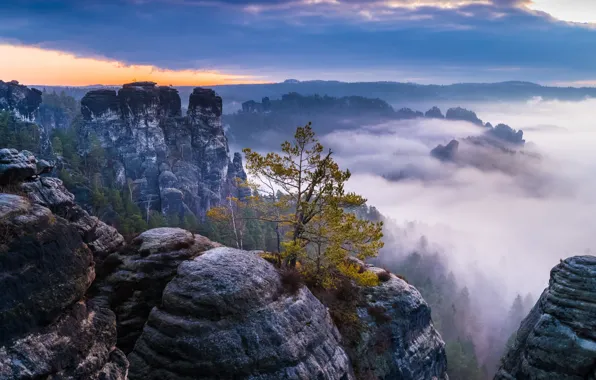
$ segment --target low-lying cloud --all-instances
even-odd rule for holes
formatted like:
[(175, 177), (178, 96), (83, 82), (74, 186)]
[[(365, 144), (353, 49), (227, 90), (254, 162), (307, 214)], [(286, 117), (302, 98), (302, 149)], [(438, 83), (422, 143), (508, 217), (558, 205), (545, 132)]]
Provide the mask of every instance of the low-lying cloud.
[[(593, 227), (596, 223), (596, 152), (594, 145), (596, 134), (589, 116), (596, 105), (596, 99), (577, 103), (536, 100), (523, 104), (506, 104), (475, 106), (480, 119), (501, 122), (526, 131), (527, 150), (540, 155), (540, 159), (518, 155), (514, 157), (484, 150), (482, 160), (495, 162), (495, 168), (444, 163), (430, 157), (429, 152), (435, 145), (483, 132), (477, 127), (461, 122), (422, 119), (364, 127), (356, 131), (337, 131), (322, 138), (324, 144), (333, 147), (341, 166), (350, 168), (353, 173), (349, 188), (362, 194), (385, 215), (394, 220), (401, 247), (395, 247), (396, 255), (403, 254), (400, 250), (413, 249), (423, 235), (447, 256), (452, 270), (472, 288), (479, 278), (496, 285), (505, 299), (512, 300), (515, 294), (531, 292), (536, 296), (547, 285), (550, 269), (563, 258), (578, 254), (584, 254), (596, 245)], [(470, 160), (479, 159), (471, 155)]]

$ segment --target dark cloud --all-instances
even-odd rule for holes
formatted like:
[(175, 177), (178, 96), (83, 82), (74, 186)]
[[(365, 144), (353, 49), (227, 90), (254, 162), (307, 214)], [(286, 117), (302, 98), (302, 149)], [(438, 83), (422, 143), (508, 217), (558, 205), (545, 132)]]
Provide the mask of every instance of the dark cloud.
[[(413, 69), (434, 77), (447, 72), (465, 76), (474, 73), (483, 78), (545, 80), (575, 80), (596, 78), (596, 51), (592, 48), (596, 31), (569, 25), (523, 8), (524, 1), (496, 0), (491, 4), (474, 2), (454, 8), (445, 8), (449, 1), (431, 2), (419, 7), (388, 7), (376, 1), (344, 0), (337, 4), (321, 2), (307, 4), (303, 1), (241, 0), (208, 1), (186, 0), (92, 0), (82, 1), (4, 0), (0, 4), (0, 35), (0, 40), (16, 41), (85, 55), (102, 56), (130, 63), (151, 64), (173, 69), (188, 68), (202, 69), (225, 68), (241, 69), (260, 74), (278, 73), (309, 72), (312, 79), (325, 72), (356, 72), (364, 70), (393, 70), (402, 72)], [(403, 79), (395, 76), (387, 79), (398, 80)]]

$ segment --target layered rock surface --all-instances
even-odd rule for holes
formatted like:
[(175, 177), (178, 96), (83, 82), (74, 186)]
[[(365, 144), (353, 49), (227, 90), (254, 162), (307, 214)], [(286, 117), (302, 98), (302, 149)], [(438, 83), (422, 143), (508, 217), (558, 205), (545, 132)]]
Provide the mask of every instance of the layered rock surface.
[(231, 163), (228, 145), (221, 122), (222, 100), (212, 90), (196, 88), (190, 96), (187, 116), (181, 117), (181, 102), (177, 90), (171, 87), (157, 86), (151, 82), (138, 82), (125, 85), (118, 92), (111, 90), (94, 90), (86, 94), (81, 103), (85, 123), (80, 132), (81, 139), (90, 143), (96, 135), (102, 146), (110, 152), (118, 181), (123, 185), (131, 178), (134, 186), (134, 200), (144, 208), (148, 206), (168, 214), (184, 215), (188, 213), (203, 215), (211, 207), (217, 205), (229, 195), (237, 196), (234, 178), (245, 176), (242, 166)]
[(84, 242), (93, 253), (95, 264), (101, 268), (104, 259), (111, 253), (123, 247), (124, 243), (124, 238), (118, 233), (116, 229), (102, 222), (96, 217), (90, 215), (74, 202), (74, 195), (67, 190), (60, 179), (49, 177), (38, 177), (38, 178), (27, 180), (20, 185), (20, 190), (24, 192), (33, 202), (48, 208), (57, 215), (67, 220), (76, 228)]
[(152, 310), (142, 334), (129, 357), (131, 364), (129, 379), (181, 379), (220, 379), (224, 378), (265, 380), (292, 379), (353, 379), (350, 361), (340, 345), (340, 336), (324, 306), (303, 286), (295, 295), (285, 293), (280, 276), (272, 265), (253, 253), (227, 248), (215, 248), (192, 260), (184, 262), (179, 266), (177, 275), (167, 286), (163, 294), (162, 304)]
[(514, 345), (505, 355), (502, 360), (502, 365), (495, 377), (496, 380), (530, 379), (543, 380), (549, 379), (566, 380), (585, 380), (596, 379), (596, 256), (577, 256), (566, 259), (552, 269), (548, 288), (544, 292), (528, 316), (523, 320), (517, 333)]
[[(352, 360), (360, 375), (366, 378), (389, 380), (393, 379), (408, 380), (421, 380), (426, 379), (447, 380), (447, 362), (444, 343), (440, 335), (433, 326), (430, 307), (415, 288), (393, 274), (384, 273), (389, 276), (377, 286), (360, 288), (363, 298), (357, 310), (362, 328), (357, 344), (351, 351)], [(378, 273), (385, 272), (384, 269), (370, 266), (366, 269)]]
[(116, 313), (118, 333), (118, 347), (127, 353), (131, 351), (142, 330), (152, 308), (161, 304), (163, 291), (167, 284), (175, 276), (178, 265), (185, 260), (191, 260), (203, 252), (220, 245), (200, 235), (194, 235), (188, 231), (177, 228), (156, 228), (142, 233), (125, 249), (108, 257), (105, 262), (104, 271), (95, 287), (96, 299), (103, 305), (109, 307)]
[(84, 295), (95, 277), (93, 254), (81, 238), (78, 228), (46, 207), (36, 204), (23, 196), (0, 193), (0, 303), (0, 379), (83, 379), (122, 380), (126, 378), (128, 363), (123, 354), (114, 347), (116, 340), (115, 316), (110, 310), (98, 308), (92, 300), (84, 300)]

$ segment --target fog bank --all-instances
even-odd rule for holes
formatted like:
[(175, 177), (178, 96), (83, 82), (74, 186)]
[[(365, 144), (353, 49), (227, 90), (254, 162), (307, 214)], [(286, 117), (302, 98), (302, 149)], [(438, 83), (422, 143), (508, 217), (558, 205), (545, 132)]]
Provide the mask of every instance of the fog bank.
[(401, 234), (402, 248), (396, 248), (396, 255), (403, 254), (400, 250), (415, 246), (423, 235), (447, 256), (450, 268), (471, 287), (478, 278), (496, 284), (505, 300), (531, 291), (536, 297), (547, 284), (550, 269), (564, 257), (585, 253), (596, 246), (596, 234), (592, 233), (596, 222), (596, 129), (591, 116), (596, 106), (596, 99), (577, 102), (544, 101), (536, 99), (522, 104), (474, 105), (479, 118), (494, 124), (501, 122), (525, 131), (526, 150), (539, 154), (539, 159), (518, 154), (514, 156), (490, 151), (478, 153), (468, 149), (470, 162), (483, 161), (480, 166), (443, 163), (430, 157), (429, 151), (438, 144), (482, 133), (482, 129), (464, 122), (421, 119), (395, 122), (348, 131), (336, 131), (321, 138), (324, 145), (332, 147), (341, 166), (354, 172), (348, 188), (364, 195), (381, 213), (396, 221), (396, 233)]

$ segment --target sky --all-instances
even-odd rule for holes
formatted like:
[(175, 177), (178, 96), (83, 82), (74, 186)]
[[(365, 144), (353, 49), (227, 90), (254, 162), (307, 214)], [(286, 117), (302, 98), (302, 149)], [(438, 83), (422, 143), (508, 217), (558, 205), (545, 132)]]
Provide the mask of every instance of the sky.
[(489, 82), (508, 80), (526, 80), (544, 84), (586, 86), (596, 85), (596, 1), (585, 0), (270, 0), (2, 0), (0, 8), (0, 80), (16, 80), (26, 84), (68, 85), (119, 84), (133, 80), (153, 80), (161, 84), (186, 85), (275, 82), (291, 78), (302, 80), (317, 79), (352, 81), (372, 81), (381, 80), (424, 83)]

